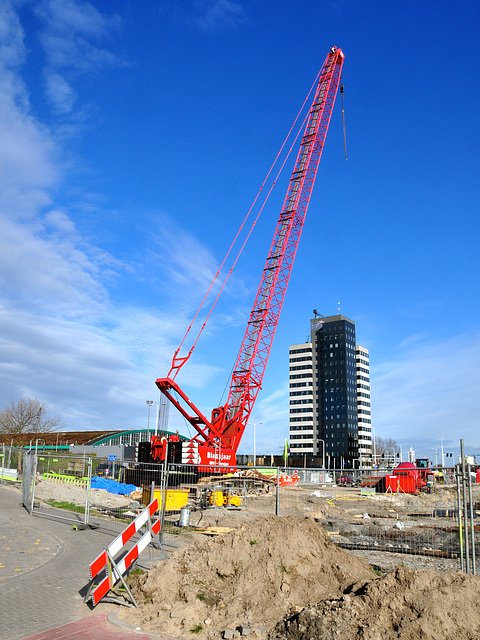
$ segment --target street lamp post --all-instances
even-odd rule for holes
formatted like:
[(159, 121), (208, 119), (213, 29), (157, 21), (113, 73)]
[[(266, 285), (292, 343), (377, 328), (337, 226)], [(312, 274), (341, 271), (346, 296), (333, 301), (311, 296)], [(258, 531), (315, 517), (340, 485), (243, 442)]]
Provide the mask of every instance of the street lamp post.
[[(161, 427), (165, 432), (168, 425), (166, 424), (167, 420), (167, 409), (168, 405), (167, 402), (158, 403), (152, 401), (152, 404), (157, 407), (156, 413), (155, 430), (155, 437), (158, 434), (159, 422)], [(160, 415), (161, 412), (161, 417)]]
[(163, 431), (167, 431), (168, 423), (168, 410), (169, 404), (165, 401), (157, 403), (153, 403), (157, 406), (156, 418), (155, 435), (159, 434), (158, 433), (158, 429)]
[[(253, 466), (256, 467), (256, 424), (258, 423), (252, 423), (253, 425)], [(259, 421), (258, 425), (262, 425), (264, 423)]]
[(388, 468), (389, 460), (390, 460), (388, 451), (389, 453), (390, 449), (392, 452), (391, 456), (391, 460), (392, 468), (394, 467), (395, 463), (395, 447), (388, 447), (386, 451), (387, 468)]
[(159, 418), (160, 408), (160, 404), (158, 403), (152, 403), (157, 407), (156, 412), (155, 431), (155, 436), (157, 436), (158, 430)]
[(36, 440), (35, 447), (35, 454), (37, 457), (38, 453), (38, 442), (40, 441), (44, 442), (43, 443), (44, 448), (46, 445), (45, 440), (41, 438), (37, 438)]
[(375, 469), (377, 467), (376, 452), (376, 445), (375, 430), (372, 426), (373, 442), (373, 465)]
[(150, 441), (150, 410), (153, 403), (153, 401), (146, 401), (146, 402), (148, 406), (148, 410), (147, 427), (147, 441)]
[(322, 463), (324, 469), (325, 467), (325, 456), (326, 454), (325, 441), (322, 439), (317, 438), (317, 441), (322, 442), (323, 447), (322, 448)]
[(441, 454), (442, 470), (445, 466), (444, 459), (444, 457), (443, 441), (445, 438), (443, 437), (438, 438), (441, 440)]

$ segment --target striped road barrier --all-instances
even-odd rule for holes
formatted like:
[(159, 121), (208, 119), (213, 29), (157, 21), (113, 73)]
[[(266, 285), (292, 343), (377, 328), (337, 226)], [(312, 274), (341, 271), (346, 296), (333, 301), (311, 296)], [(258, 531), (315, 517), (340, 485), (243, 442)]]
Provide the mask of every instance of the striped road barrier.
[[(108, 592), (114, 589), (118, 581), (122, 583), (130, 597), (134, 606), (138, 606), (133, 595), (128, 587), (123, 576), (135, 562), (143, 550), (154, 540), (167, 555), (157, 537), (160, 531), (160, 518), (152, 524), (152, 517), (158, 510), (158, 501), (156, 497), (115, 540), (90, 564), (90, 571), (91, 581), (84, 600), (86, 603), (90, 598), (95, 607), (103, 599), (107, 602), (113, 602), (129, 605), (124, 601), (105, 597)], [(132, 549), (120, 556), (125, 546), (138, 531), (145, 525), (149, 527)], [(99, 580), (98, 576), (104, 572), (104, 577)]]

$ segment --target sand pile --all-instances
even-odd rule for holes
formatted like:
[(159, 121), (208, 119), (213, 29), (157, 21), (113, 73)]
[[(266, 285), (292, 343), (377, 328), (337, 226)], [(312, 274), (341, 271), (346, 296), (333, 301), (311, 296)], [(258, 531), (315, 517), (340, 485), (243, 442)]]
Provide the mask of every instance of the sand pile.
[(480, 637), (480, 577), (457, 572), (436, 573), (432, 571), (397, 568), (396, 570), (380, 578), (355, 585), (339, 598), (326, 600), (293, 615), (278, 625), (271, 638), (281, 640), (472, 640)]
[[(85, 506), (86, 498), (86, 489), (79, 486), (65, 484), (39, 478), (35, 488), (35, 498), (44, 501), (50, 500), (70, 502), (78, 506)], [(121, 509), (123, 508), (136, 510), (141, 504), (128, 496), (112, 494), (103, 489), (90, 489), (90, 506), (94, 508)]]
[(239, 529), (219, 538), (207, 539), (185, 548), (178, 549), (168, 561), (158, 564), (145, 575), (132, 578), (132, 590), (141, 607), (122, 612), (122, 619), (145, 630), (177, 636), (219, 639), (225, 629), (233, 630), (240, 625), (265, 627), (268, 632), (287, 614), (315, 604), (322, 600), (340, 597), (349, 584), (374, 578), (372, 568), (364, 561), (333, 545), (319, 524), (312, 519), (268, 516), (243, 524)]

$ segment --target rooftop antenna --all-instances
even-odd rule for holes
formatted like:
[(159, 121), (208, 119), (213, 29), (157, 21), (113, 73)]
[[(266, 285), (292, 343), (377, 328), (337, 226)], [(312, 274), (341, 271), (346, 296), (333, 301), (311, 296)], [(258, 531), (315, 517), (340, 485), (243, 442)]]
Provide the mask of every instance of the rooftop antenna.
[(318, 311), (315, 309), (313, 309), (313, 311), (315, 319), (318, 317)]

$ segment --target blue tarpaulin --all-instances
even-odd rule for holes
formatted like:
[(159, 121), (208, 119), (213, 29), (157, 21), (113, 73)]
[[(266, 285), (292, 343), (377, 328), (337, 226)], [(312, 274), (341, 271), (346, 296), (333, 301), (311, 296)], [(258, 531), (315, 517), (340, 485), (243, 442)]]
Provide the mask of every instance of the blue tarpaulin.
[(103, 489), (110, 493), (120, 495), (128, 495), (137, 489), (136, 485), (120, 483), (114, 480), (105, 478), (104, 477), (94, 476), (91, 480), (91, 488), (99, 489)]

